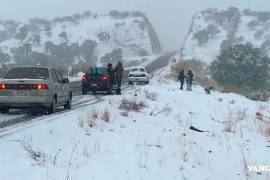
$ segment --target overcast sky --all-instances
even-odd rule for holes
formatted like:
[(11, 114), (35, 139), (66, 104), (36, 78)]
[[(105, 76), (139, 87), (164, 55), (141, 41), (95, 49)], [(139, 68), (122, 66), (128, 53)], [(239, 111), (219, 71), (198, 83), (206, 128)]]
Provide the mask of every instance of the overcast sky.
[(122, 10), (140, 10), (146, 12), (148, 16), (155, 28), (161, 41), (162, 45), (165, 50), (173, 50), (178, 49), (181, 45), (188, 29), (192, 16), (195, 12), (209, 7), (226, 8), (230, 6), (235, 6), (243, 9), (248, 8), (256, 10), (270, 10), (270, 0), (0, 0), (0, 19), (7, 19), (26, 20), (33, 17), (38, 17), (53, 18), (57, 16), (71, 15), (75, 13), (80, 13), (87, 10), (95, 12), (106, 12), (113, 9)]

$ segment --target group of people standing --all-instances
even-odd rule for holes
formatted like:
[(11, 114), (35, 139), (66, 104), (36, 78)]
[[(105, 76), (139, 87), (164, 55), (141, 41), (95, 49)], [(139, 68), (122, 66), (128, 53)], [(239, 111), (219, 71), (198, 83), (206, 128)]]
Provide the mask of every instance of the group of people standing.
[(113, 85), (115, 84), (115, 80), (116, 80), (117, 86), (116, 94), (120, 95), (121, 93), (121, 84), (123, 76), (123, 72), (124, 70), (123, 65), (121, 60), (119, 60), (117, 65), (114, 69), (111, 63), (109, 63), (107, 67), (107, 71), (109, 78), (108, 83), (108, 87), (107, 94), (111, 95), (112, 93)]
[(187, 74), (185, 74), (185, 70), (183, 69), (182, 69), (179, 74), (178, 79), (180, 82), (180, 89), (183, 90), (183, 87), (186, 80), (186, 85), (187, 91), (192, 91), (192, 84), (194, 80), (194, 75), (191, 69), (189, 69)]

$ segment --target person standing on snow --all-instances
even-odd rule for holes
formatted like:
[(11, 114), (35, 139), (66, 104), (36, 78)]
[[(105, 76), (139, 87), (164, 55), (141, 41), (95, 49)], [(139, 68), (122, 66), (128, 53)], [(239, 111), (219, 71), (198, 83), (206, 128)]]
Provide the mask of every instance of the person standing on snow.
[(121, 82), (122, 82), (124, 67), (123, 69), (122, 61), (119, 60), (117, 65), (114, 69), (116, 75), (117, 85), (117, 94), (121, 94)]
[(109, 77), (107, 89), (107, 93), (108, 95), (112, 95), (112, 89), (115, 82), (115, 72), (113, 68), (111, 63), (109, 63), (107, 67), (107, 72)]
[(191, 69), (189, 69), (189, 70), (186, 77), (187, 91), (192, 91), (192, 85), (194, 78), (194, 74), (193, 74)]
[(183, 90), (184, 81), (186, 77), (184, 73), (184, 69), (182, 69), (179, 74), (178, 79), (179, 80), (181, 85), (180, 89)]

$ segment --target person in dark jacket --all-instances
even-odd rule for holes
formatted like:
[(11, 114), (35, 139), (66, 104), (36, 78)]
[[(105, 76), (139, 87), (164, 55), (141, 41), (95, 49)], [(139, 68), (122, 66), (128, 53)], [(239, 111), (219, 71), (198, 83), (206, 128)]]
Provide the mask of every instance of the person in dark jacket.
[(121, 82), (122, 82), (124, 67), (123, 69), (122, 61), (118, 61), (118, 63), (116, 67), (114, 69), (116, 77), (117, 83), (117, 94), (121, 94)]
[(207, 95), (210, 95), (211, 94), (211, 90), (214, 88), (210, 86), (208, 87), (207, 87), (204, 89)]
[(184, 81), (186, 77), (184, 73), (184, 69), (182, 69), (179, 74), (178, 79), (179, 80), (181, 85), (180, 89), (183, 90)]
[(113, 68), (111, 63), (109, 63), (107, 67), (107, 72), (109, 77), (108, 84), (107, 89), (108, 87), (107, 91), (107, 94), (112, 95), (112, 89), (115, 82), (115, 72)]
[(192, 91), (192, 85), (194, 78), (194, 74), (193, 74), (191, 69), (190, 68), (186, 76), (187, 91)]

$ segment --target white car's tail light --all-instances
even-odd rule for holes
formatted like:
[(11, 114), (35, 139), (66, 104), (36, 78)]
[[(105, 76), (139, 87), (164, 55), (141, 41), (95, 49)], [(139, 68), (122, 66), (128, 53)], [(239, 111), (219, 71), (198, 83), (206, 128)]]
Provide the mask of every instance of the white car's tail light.
[(0, 90), (2, 90), (6, 89), (6, 85), (4, 83), (0, 83)]
[(46, 84), (40, 83), (42, 84), (37, 84), (36, 87), (36, 89), (41, 91), (49, 89), (47, 84)]

